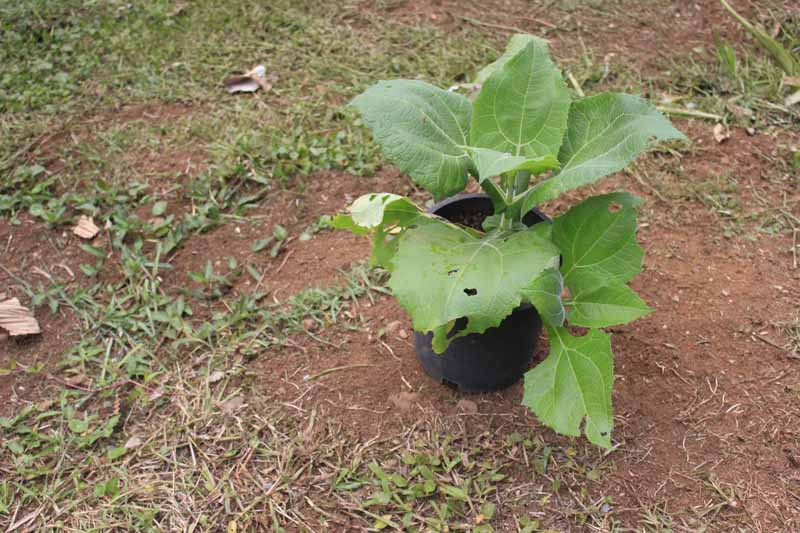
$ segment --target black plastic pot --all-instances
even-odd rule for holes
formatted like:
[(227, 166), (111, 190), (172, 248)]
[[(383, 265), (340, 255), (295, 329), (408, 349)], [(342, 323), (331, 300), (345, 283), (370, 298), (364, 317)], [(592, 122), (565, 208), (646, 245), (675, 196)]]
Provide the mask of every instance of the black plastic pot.
[[(523, 304), (502, 321), (498, 327), (490, 328), (481, 334), (470, 334), (454, 340), (443, 354), (436, 354), (431, 347), (432, 333), (424, 334), (416, 333), (415, 344), (417, 356), (427, 374), (438, 382), (451, 386), (462, 392), (486, 392), (505, 388), (517, 382), (529, 367), (541, 332), (542, 324), (538, 311), (529, 304)], [(451, 221), (472, 220), (482, 220), (492, 213), (492, 203), (488, 196), (481, 194), (467, 194), (445, 200), (433, 206), (429, 211)], [(529, 226), (542, 222), (551, 222), (546, 216), (536, 209), (525, 215), (523, 222)], [(453, 333), (464, 328), (467, 319), (456, 320)]]

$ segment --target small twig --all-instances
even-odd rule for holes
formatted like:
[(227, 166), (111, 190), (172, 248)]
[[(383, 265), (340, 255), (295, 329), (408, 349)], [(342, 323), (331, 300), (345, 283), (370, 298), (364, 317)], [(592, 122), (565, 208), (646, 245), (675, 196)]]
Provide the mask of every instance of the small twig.
[(284, 259), (278, 268), (275, 273), (278, 274), (282, 269), (285, 265), (292, 254), (294, 250), (290, 249), (287, 253)]
[(682, 381), (686, 384), (690, 386), (693, 385), (688, 381), (674, 368), (669, 369)]
[(795, 227), (793, 227), (793, 235), (792, 256), (793, 270), (796, 270), (798, 268), (797, 259), (797, 239), (798, 229)]
[(555, 25), (546, 21), (537, 18), (524, 16), (518, 16), (514, 18), (516, 18), (527, 21), (539, 24), (548, 28), (553, 29), (557, 29), (559, 28)]
[(46, 507), (43, 505), (36, 510), (30, 513), (15, 523), (11, 524), (5, 533), (10, 533), (32, 521), (38, 517)]
[(106, 389), (115, 384), (109, 385), (95, 389), (91, 389), (87, 387), (82, 386), (76, 383), (71, 383), (56, 376), (52, 374), (48, 374), (48, 377), (53, 380), (68, 388), (78, 390), (92, 395), (102, 390)]
[(401, 359), (395, 355), (394, 351), (391, 348), (387, 343), (382, 340), (379, 340), (380, 344), (385, 348), (394, 359), (400, 361)]
[(762, 383), (764, 384), (769, 384), (777, 381), (781, 379), (786, 376), (787, 372), (785, 370), (781, 372), (777, 375), (777, 376), (766, 381)]
[[(644, 180), (641, 176), (639, 176), (638, 172), (633, 171), (631, 173), (638, 182), (642, 185), (650, 190), (655, 194), (658, 199), (665, 203), (668, 203), (667, 199), (653, 186), (649, 183)], [(646, 174), (643, 170), (642, 172), (646, 175)]]
[(303, 381), (312, 381), (325, 376), (332, 373), (340, 371), (358, 368), (373, 367), (376, 365), (368, 364), (354, 364), (350, 365), (346, 365), (327, 369), (317, 374), (304, 376)]
[(480, 20), (465, 16), (461, 15), (456, 16), (461, 19), (474, 25), (488, 27), (516, 33), (524, 34), (526, 32), (518, 28), (511, 26), (480, 21)]
[(721, 115), (688, 109), (665, 107), (667, 106), (657, 106), (658, 110), (664, 113), (673, 115), (682, 116), (720, 121), (724, 119)]
[(782, 351), (786, 351), (786, 348), (777, 344), (769, 339), (762, 336), (756, 333), (752, 333), (753, 336), (759, 340), (769, 345)]
[(573, 72), (567, 71), (567, 77), (570, 82), (580, 98), (584, 98), (585, 94), (582, 89), (579, 83), (572, 73)]

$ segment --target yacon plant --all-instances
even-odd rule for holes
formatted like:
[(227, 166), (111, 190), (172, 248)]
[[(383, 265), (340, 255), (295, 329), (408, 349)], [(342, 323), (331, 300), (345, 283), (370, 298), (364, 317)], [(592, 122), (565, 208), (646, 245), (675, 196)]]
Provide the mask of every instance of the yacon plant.
[[(552, 63), (545, 41), (528, 35), (515, 35), (502, 56), (479, 73), (480, 90), (474, 100), (417, 80), (380, 81), (352, 101), (388, 159), (439, 200), (463, 191), (472, 175), (490, 198), (495, 212), (483, 222), (482, 231), (452, 223), (424, 211), (402, 196), (385, 193), (363, 195), (333, 221), (336, 227), (374, 234), (372, 261), (392, 273), (388, 284), (400, 304), (410, 315), (416, 332), (433, 332), (433, 349), (441, 354), (456, 337), (481, 333), (496, 326), (522, 303), (531, 303), (540, 314), (548, 332), (550, 352), (547, 358), (525, 374), (524, 402), (544, 424), (565, 435), (580, 436), (581, 428), (591, 443), (611, 447), (613, 360), (609, 336), (601, 328), (628, 323), (651, 311), (627, 283), (642, 270), (643, 251), (635, 239), (637, 198), (623, 192), (591, 197), (552, 221), (527, 227), (522, 221), (525, 214), (540, 204), (624, 168), (655, 141), (686, 138), (645, 100), (628, 94), (608, 93), (572, 100), (558, 67)], [(564, 323), (589, 329), (584, 335), (574, 336)], [(453, 325), (458, 318), (466, 318), (465, 328), (455, 331)]]

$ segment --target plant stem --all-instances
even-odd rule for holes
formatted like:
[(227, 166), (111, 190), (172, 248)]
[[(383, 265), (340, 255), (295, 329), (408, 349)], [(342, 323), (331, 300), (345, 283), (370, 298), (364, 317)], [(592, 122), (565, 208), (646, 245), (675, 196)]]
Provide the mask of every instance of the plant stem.
[(489, 196), (493, 203), (495, 213), (504, 211), (507, 204), (505, 197), (506, 197), (505, 191), (503, 191), (491, 178), (487, 178), (479, 182), (479, 184), (485, 193)]
[(530, 183), (531, 171), (518, 171), (514, 182), (514, 186), (510, 196), (513, 201), (514, 196), (520, 192), (525, 190), (529, 187)]

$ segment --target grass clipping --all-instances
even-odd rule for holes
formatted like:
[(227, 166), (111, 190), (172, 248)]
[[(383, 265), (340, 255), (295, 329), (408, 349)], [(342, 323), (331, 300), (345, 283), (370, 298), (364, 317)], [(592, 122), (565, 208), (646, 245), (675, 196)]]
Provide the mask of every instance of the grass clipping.
[(41, 332), (38, 322), (31, 311), (27, 308), (21, 305), (17, 298), (4, 299), (6, 295), (0, 294), (0, 328), (6, 330), (10, 336), (20, 336), (38, 334)]

